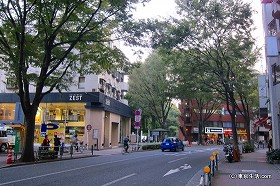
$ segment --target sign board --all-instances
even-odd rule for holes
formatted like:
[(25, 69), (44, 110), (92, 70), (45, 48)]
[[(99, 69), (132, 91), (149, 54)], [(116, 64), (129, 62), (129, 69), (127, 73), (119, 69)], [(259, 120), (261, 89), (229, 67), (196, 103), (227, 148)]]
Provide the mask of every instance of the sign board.
[(98, 129), (94, 129), (93, 132), (92, 138), (94, 139), (98, 139)]
[(140, 122), (134, 122), (135, 127), (140, 127)]
[(141, 116), (139, 115), (135, 115), (135, 122), (140, 122), (141, 118)]
[(87, 125), (86, 128), (89, 132), (92, 128), (92, 126), (91, 125)]
[(223, 128), (217, 127), (205, 127), (205, 133), (208, 133), (215, 134), (213, 133), (218, 134), (223, 134), (224, 133)]
[(151, 135), (155, 136), (159, 136), (159, 132), (157, 131), (151, 133), (153, 134)]

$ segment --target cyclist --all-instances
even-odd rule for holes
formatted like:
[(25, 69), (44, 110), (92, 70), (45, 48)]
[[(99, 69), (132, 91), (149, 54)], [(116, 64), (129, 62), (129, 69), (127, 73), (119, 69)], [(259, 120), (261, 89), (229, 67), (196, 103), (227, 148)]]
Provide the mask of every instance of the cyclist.
[(124, 138), (124, 148), (126, 153), (128, 153), (129, 144), (128, 146), (129, 141), (129, 137), (128, 136)]

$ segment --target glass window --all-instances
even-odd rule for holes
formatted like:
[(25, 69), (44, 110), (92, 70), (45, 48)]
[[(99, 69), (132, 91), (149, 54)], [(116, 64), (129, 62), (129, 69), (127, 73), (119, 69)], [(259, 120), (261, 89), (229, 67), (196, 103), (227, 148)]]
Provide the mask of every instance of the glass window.
[(1, 104), (0, 105), (0, 120), (14, 120), (15, 114), (15, 104), (13, 103), (3, 103)]
[(79, 81), (78, 86), (79, 89), (85, 89), (85, 77), (79, 77)]

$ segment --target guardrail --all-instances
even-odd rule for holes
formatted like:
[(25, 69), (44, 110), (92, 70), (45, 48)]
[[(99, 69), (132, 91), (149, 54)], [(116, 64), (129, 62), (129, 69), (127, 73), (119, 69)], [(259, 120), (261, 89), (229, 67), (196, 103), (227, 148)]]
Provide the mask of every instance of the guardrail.
[(36, 161), (44, 159), (53, 159), (58, 158), (62, 159), (64, 157), (62, 156), (67, 156), (71, 158), (76, 154), (76, 155), (80, 155), (84, 153), (91, 153), (91, 155), (94, 155), (94, 148), (92, 144), (91, 146), (85, 145), (80, 145), (76, 146), (74, 145), (66, 146), (68, 147), (61, 145), (63, 146), (51, 146), (53, 147), (47, 146), (41, 146), (35, 149), (34, 152), (35, 159)]
[(211, 186), (211, 181), (213, 176), (214, 178), (215, 172), (216, 171), (218, 171), (219, 160), (219, 156), (220, 152), (218, 151), (212, 153), (212, 156), (210, 156), (210, 160), (208, 166), (205, 166), (204, 169), (204, 173), (205, 174), (201, 175), (199, 186)]

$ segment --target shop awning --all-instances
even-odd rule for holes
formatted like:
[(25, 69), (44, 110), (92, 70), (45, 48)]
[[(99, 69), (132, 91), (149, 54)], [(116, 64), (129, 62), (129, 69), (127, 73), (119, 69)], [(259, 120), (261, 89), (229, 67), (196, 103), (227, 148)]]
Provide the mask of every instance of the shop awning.
[(259, 125), (264, 124), (268, 119), (272, 119), (271, 118), (270, 116), (266, 116), (258, 120), (255, 124), (255, 125)]

